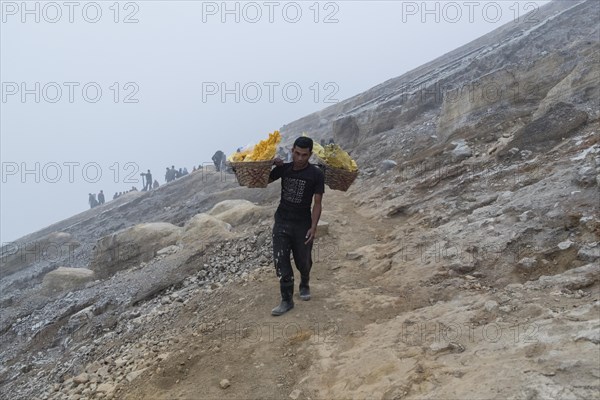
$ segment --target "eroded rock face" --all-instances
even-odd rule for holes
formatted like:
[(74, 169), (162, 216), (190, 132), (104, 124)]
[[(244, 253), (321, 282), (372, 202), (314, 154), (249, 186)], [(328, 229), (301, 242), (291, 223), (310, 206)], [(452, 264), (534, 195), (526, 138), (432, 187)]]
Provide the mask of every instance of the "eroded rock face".
[(555, 287), (556, 288), (563, 288), (571, 290), (576, 290), (589, 287), (598, 282), (600, 275), (600, 265), (592, 263), (576, 268), (572, 269), (560, 274), (549, 276), (542, 276), (536, 281), (527, 282), (526, 287), (535, 289)]
[(545, 115), (531, 122), (515, 133), (513, 140), (508, 143), (504, 150), (499, 153), (500, 157), (510, 155), (510, 149), (515, 148), (522, 150), (538, 151), (551, 147), (559, 141), (570, 136), (578, 128), (585, 124), (589, 118), (586, 112), (578, 110), (574, 105), (560, 102), (551, 107)]
[(581, 48), (575, 57), (578, 62), (561, 81), (551, 88), (544, 99), (540, 104), (537, 111), (534, 115), (534, 119), (538, 118), (543, 115), (555, 104), (561, 102), (570, 102), (583, 103), (600, 97), (600, 76), (597, 72), (597, 69), (588, 61), (591, 54), (595, 51), (593, 43), (588, 41), (582, 41), (573, 44)]
[[(600, 96), (600, 76), (596, 73), (598, 42), (589, 38), (597, 37), (598, 31), (594, 26), (597, 15), (593, 1), (578, 5), (574, 2), (558, 1), (546, 8), (547, 16), (557, 17), (551, 24), (544, 23), (542, 17), (538, 26), (518, 24), (504, 27), (403, 75), (385, 82), (365, 92), (284, 126), (281, 130), (283, 135), (296, 136), (306, 131), (316, 138), (329, 137), (333, 129), (336, 141), (352, 152), (359, 165), (372, 161), (375, 157), (395, 159), (416, 152), (416, 144), (425, 147), (463, 137), (495, 142), (504, 135), (508, 138), (528, 124), (543, 117), (558, 103), (571, 104), (594, 120), (599, 116), (596, 99)], [(567, 21), (579, 20), (577, 27)], [(580, 115), (572, 122), (581, 124)]]
[(59, 260), (63, 255), (67, 255), (80, 245), (69, 233), (61, 232), (53, 232), (37, 240), (9, 243), (3, 245), (2, 254), (0, 258), (0, 276), (5, 277), (38, 262), (52, 260)]
[(170, 245), (174, 245), (181, 237), (182, 228), (176, 226), (168, 223), (149, 223), (145, 224), (140, 224), (100, 239), (97, 244), (95, 250), (94, 258), (89, 266), (96, 274), (100, 278), (104, 278), (110, 276), (118, 271), (151, 259), (155, 256), (156, 252), (161, 249)]
[(82, 268), (76, 268), (60, 267), (55, 270), (48, 273), (43, 277), (42, 287), (45, 292), (49, 294), (65, 291), (75, 290), (84, 286), (88, 282), (94, 280), (94, 271)]

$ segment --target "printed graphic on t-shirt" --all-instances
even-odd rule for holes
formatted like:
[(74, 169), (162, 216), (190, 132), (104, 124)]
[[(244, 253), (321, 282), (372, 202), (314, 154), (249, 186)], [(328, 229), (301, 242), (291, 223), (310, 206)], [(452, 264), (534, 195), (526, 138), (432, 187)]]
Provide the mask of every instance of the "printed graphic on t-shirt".
[(283, 179), (283, 191), (282, 198), (286, 201), (294, 204), (298, 204), (302, 202), (303, 197), (306, 184), (305, 180), (293, 178), (287, 178), (287, 177)]

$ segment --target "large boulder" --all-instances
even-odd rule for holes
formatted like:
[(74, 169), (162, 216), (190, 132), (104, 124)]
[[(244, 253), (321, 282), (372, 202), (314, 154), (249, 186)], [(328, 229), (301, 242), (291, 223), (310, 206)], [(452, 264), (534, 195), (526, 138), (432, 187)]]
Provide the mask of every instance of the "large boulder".
[(176, 226), (168, 223), (147, 223), (134, 226), (107, 236), (99, 240), (95, 248), (94, 258), (90, 264), (90, 268), (94, 271), (98, 277), (103, 278), (113, 275), (116, 272), (139, 264), (150, 260), (155, 256), (157, 251), (170, 245), (176, 244), (181, 236), (182, 228)]
[(384, 173), (396, 167), (397, 165), (397, 163), (395, 161), (386, 159), (386, 160), (381, 161), (378, 166), (379, 171), (380, 173)]
[(336, 143), (340, 145), (344, 149), (353, 148), (359, 138), (360, 130), (355, 118), (351, 116), (346, 116), (333, 121), (333, 127), (332, 125), (333, 135)]
[(52, 293), (75, 290), (83, 287), (88, 282), (93, 281), (95, 276), (93, 271), (85, 268), (76, 268), (60, 267), (48, 273), (44, 277), (42, 283), (42, 290), (48, 293)]
[(215, 205), (207, 214), (227, 223), (233, 226), (237, 226), (250, 223), (257, 223), (261, 220), (268, 217), (271, 212), (268, 208), (258, 206), (247, 200), (237, 199), (235, 200), (225, 200)]
[(230, 239), (235, 236), (231, 231), (232, 228), (230, 224), (210, 215), (204, 213), (200, 213), (191, 218), (184, 226), (180, 242), (186, 248), (198, 249), (200, 250), (205, 249), (207, 244)]
[(451, 151), (452, 160), (456, 162), (463, 160), (472, 156), (472, 151), (463, 138), (452, 143), (456, 147)]

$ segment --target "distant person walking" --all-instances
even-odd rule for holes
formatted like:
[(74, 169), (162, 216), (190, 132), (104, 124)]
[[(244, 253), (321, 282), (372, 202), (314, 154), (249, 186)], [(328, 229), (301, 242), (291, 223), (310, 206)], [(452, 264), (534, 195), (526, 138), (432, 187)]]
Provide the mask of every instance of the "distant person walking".
[(152, 189), (152, 183), (153, 183), (151, 171), (148, 168), (147, 173), (141, 173), (141, 175), (145, 177), (145, 183), (143, 188), (142, 191), (148, 191)]
[(100, 192), (98, 194), (98, 203), (101, 205), (105, 203), (105, 197), (103, 191), (104, 190), (100, 190)]
[(91, 209), (97, 206), (98, 204), (98, 202), (96, 198), (95, 194), (89, 193), (88, 201)]
[(176, 179), (177, 177), (177, 172), (175, 169), (174, 165), (170, 168), (167, 167), (167, 170), (165, 175), (165, 179), (167, 183), (168, 183)]
[(219, 150), (212, 156), (212, 160), (215, 166), (216, 171), (219, 172), (222, 170), (225, 164), (226, 156), (224, 152), (220, 150)]

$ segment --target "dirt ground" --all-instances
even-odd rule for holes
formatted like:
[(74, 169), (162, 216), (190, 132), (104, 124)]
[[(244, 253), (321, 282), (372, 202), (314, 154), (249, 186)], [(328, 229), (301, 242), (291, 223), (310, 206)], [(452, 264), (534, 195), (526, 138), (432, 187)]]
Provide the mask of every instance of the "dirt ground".
[[(368, 303), (375, 291), (392, 293), (394, 288), (378, 289), (372, 285), (373, 272), (347, 261), (345, 254), (365, 245), (378, 243), (393, 226), (394, 222), (378, 223), (349, 210), (355, 209), (350, 198), (341, 193), (328, 194), (325, 199), (322, 220), (331, 221), (329, 234), (319, 238), (313, 247), (314, 261), (311, 277), (311, 301), (299, 300), (296, 288), (294, 309), (280, 317), (270, 316), (270, 310), (279, 303), (278, 283), (273, 268), (263, 268), (255, 272), (247, 283), (224, 287), (197, 301), (198, 308), (182, 319), (182, 326), (170, 329), (181, 329), (178, 342), (161, 368), (150, 375), (134, 382), (122, 396), (126, 399), (269, 398), (287, 398), (299, 384), (303, 387), (299, 398), (318, 398), (318, 394), (304, 378), (308, 370), (322, 361), (320, 356), (321, 348), (352, 341), (352, 337), (369, 323), (388, 318), (397, 313), (397, 308), (376, 310), (359, 305)], [(231, 385), (224, 390), (219, 384), (222, 379), (228, 379)], [(188, 328), (191, 321), (198, 323), (199, 328)], [(352, 297), (347, 304), (344, 299), (350, 291)]]
[[(597, 382), (600, 377), (594, 319), (600, 311), (598, 284), (575, 294), (497, 290), (492, 282), (470, 276), (450, 277), (419, 259), (399, 261), (395, 258), (398, 228), (406, 227), (404, 241), (416, 245), (422, 228), (418, 222), (420, 217), (384, 219), (359, 214), (350, 195), (331, 191), (326, 197), (322, 219), (329, 222), (329, 234), (319, 238), (316, 244), (311, 286), (312, 299), (306, 302), (299, 300), (296, 288), (294, 309), (279, 318), (271, 316), (270, 311), (279, 301), (278, 284), (272, 267), (264, 267), (253, 272), (247, 282), (229, 284), (196, 298), (176, 326), (164, 327), (166, 334), (178, 333), (161, 365), (121, 388), (117, 397), (127, 399), (280, 399), (362, 398), (493, 399), (598, 398)], [(559, 338), (568, 336), (579, 339), (564, 344)], [(593, 332), (581, 341), (581, 332)]]

